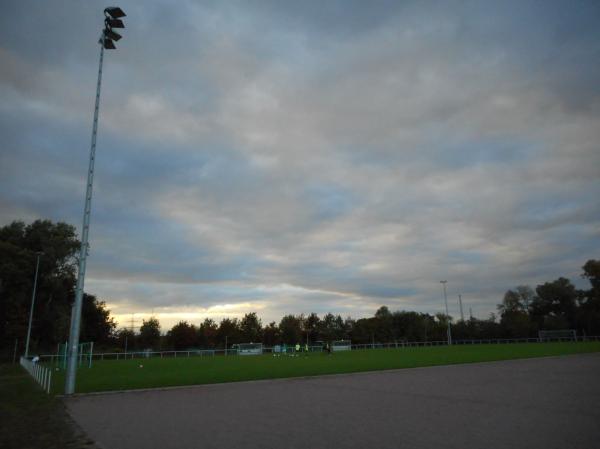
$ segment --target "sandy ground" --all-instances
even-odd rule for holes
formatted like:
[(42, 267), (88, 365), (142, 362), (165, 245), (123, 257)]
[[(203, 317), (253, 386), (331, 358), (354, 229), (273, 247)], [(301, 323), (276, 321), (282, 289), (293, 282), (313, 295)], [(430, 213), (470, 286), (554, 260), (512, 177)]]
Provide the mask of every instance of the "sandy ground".
[(70, 414), (97, 444), (106, 449), (197, 448), (299, 448), (303, 449), (334, 448), (518, 448), (563, 449), (600, 447), (600, 354), (387, 371), (371, 373), (210, 385), (175, 389), (78, 396), (65, 400)]

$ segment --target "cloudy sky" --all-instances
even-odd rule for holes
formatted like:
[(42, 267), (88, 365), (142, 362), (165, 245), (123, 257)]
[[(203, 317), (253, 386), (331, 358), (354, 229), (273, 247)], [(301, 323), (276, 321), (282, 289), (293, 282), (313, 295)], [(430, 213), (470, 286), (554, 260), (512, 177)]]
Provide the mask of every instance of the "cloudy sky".
[[(598, 1), (531, 2), (271, 1), (195, 1), (120, 1), (127, 15), (123, 40), (105, 58), (86, 290), (105, 300), (121, 323), (155, 314), (166, 328), (181, 318), (198, 324), (204, 317), (240, 316), (254, 310), (267, 322), (288, 313), (331, 312), (357, 318), (372, 315), (378, 306), (435, 313), (444, 310), (440, 279), (447, 279), (451, 314), (458, 317), (457, 294), (477, 317), (488, 317), (507, 289), (520, 284), (534, 285), (565, 275), (581, 286), (580, 269), (587, 259), (600, 257), (600, 10)], [(104, 2), (76, 0), (48, 1), (4, 1), (0, 24), (0, 224), (46, 218), (81, 226), (99, 48), (96, 42), (102, 25)]]

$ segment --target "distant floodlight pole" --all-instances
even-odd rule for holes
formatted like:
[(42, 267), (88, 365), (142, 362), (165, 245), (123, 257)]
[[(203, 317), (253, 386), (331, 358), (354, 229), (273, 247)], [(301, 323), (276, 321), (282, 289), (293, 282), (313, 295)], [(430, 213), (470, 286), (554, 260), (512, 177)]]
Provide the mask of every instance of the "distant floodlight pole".
[(103, 58), (105, 49), (115, 49), (114, 41), (118, 41), (122, 37), (117, 33), (112, 28), (124, 28), (124, 23), (119, 19), (127, 15), (118, 7), (109, 7), (104, 10), (104, 28), (99, 38), (100, 50), (99, 64), (92, 133), (90, 155), (83, 220), (82, 237), (79, 258), (78, 274), (75, 297), (71, 313), (71, 321), (68, 348), (68, 360), (65, 381), (65, 395), (73, 394), (75, 390), (80, 327), (82, 304), (86, 266), (86, 260), (88, 252), (88, 238), (90, 222), (92, 193), (95, 157), (100, 95), (102, 74)]
[(37, 252), (36, 254), (37, 256), (36, 269), (35, 271), (34, 282), (31, 305), (28, 328), (26, 342), (25, 353), (25, 357), (29, 357), (29, 352), (30, 336), (31, 332), (33, 315), (35, 300), (37, 284), (39, 266), (40, 258), (43, 254), (42, 252)]
[(443, 291), (444, 295), (446, 312), (447, 326), (447, 337), (448, 345), (452, 344), (451, 330), (450, 321), (447, 298), (446, 287), (447, 280), (443, 280), (439, 282), (443, 285)]
[(464, 321), (464, 317), (462, 301), (462, 296), (460, 293), (458, 296), (459, 301), (459, 305), (461, 317), (461, 321), (465, 322)]

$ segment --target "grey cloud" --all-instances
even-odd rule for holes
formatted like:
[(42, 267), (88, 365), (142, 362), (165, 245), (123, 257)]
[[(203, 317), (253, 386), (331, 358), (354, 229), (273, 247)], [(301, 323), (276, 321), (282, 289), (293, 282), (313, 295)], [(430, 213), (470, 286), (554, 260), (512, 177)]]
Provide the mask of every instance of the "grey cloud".
[[(426, 3), (236, 3), (184, 2), (176, 9), (160, 1), (120, 4), (129, 14), (119, 51), (106, 55), (92, 229), (89, 288), (128, 312), (151, 307), (208, 309), (223, 304), (254, 304), (270, 320), (280, 313), (327, 311), (358, 316), (372, 313), (380, 305), (434, 312), (440, 310), (439, 280), (448, 278), (454, 295), (462, 291), (478, 315), (485, 316), (514, 284), (541, 282), (562, 275), (577, 276), (580, 265), (598, 253), (599, 138), (598, 33), (593, 23), (599, 9), (587, 2), (570, 9), (562, 4), (460, 2), (442, 7)], [(2, 223), (22, 217), (51, 217), (79, 225), (97, 58), (95, 41), (101, 10), (79, 3), (69, 11), (53, 5), (11, 2), (8, 10), (22, 21), (2, 24), (0, 52), (0, 128), (4, 140), (0, 153)], [(66, 17), (77, 17), (68, 34), (59, 33)], [(56, 35), (51, 49), (44, 45), (47, 34)], [(262, 288), (286, 284), (284, 289)]]

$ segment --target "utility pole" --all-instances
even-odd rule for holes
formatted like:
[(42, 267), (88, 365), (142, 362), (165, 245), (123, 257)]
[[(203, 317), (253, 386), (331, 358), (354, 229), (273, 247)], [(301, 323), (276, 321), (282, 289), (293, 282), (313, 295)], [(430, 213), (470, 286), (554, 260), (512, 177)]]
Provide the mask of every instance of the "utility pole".
[(443, 289), (445, 304), (446, 311), (447, 327), (447, 337), (448, 345), (452, 345), (451, 329), (450, 322), (450, 318), (449, 314), (447, 298), (446, 287), (447, 280), (443, 280), (439, 282), (443, 285)]
[(30, 338), (35, 301), (36, 292), (38, 275), (39, 266), (40, 258), (43, 254), (41, 251), (37, 253), (36, 271), (35, 269), (34, 283), (31, 304), (27, 336), (26, 340), (25, 357), (29, 357), (29, 350)]
[(83, 219), (82, 234), (75, 298), (71, 313), (71, 321), (69, 337), (67, 368), (65, 378), (65, 394), (69, 395), (75, 393), (80, 327), (86, 266), (86, 261), (89, 246), (88, 239), (90, 223), (92, 193), (96, 146), (103, 60), (105, 49), (116, 49), (113, 41), (117, 41), (122, 37), (112, 29), (125, 27), (120, 18), (127, 16), (119, 7), (109, 7), (104, 10), (104, 28), (99, 39), (100, 49), (99, 65), (97, 83), (89, 163)]
[(463, 310), (462, 299), (461, 294), (458, 295), (459, 301), (459, 305), (461, 317), (461, 321), (465, 322), (464, 321), (464, 317)]

